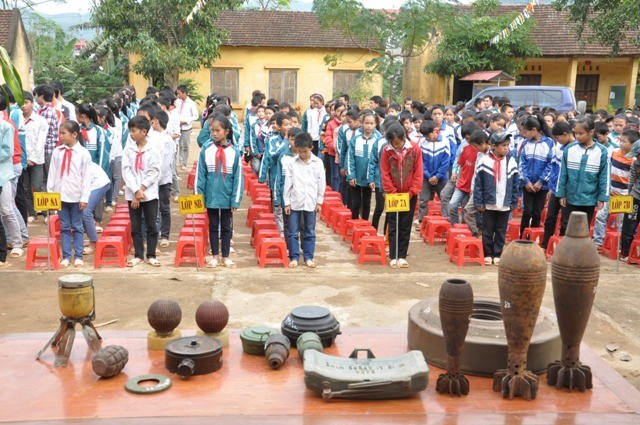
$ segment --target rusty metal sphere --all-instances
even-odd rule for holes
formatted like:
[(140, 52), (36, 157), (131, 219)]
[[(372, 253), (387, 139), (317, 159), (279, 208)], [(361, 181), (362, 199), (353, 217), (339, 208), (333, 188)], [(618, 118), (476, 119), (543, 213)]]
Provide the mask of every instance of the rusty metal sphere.
[(160, 334), (170, 333), (180, 324), (182, 316), (182, 312), (180, 307), (176, 301), (162, 298), (155, 301), (149, 308), (147, 314), (149, 324)]
[(204, 333), (217, 333), (222, 331), (227, 325), (229, 318), (229, 312), (226, 306), (222, 302), (215, 300), (208, 300), (201, 303), (196, 312), (195, 319), (198, 326)]

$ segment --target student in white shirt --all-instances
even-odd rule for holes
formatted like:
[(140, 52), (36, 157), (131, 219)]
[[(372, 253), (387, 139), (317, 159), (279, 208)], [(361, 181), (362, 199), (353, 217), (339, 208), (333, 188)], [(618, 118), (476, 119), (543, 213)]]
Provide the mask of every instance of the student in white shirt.
[(326, 177), (322, 161), (311, 152), (314, 146), (312, 138), (308, 133), (299, 133), (295, 139), (295, 146), (298, 155), (294, 160), (287, 163), (283, 193), (284, 201), (284, 213), (289, 215), (288, 223), (290, 267), (297, 267), (300, 255), (299, 234), (303, 232), (303, 241), (302, 245), (305, 263), (309, 268), (315, 268), (314, 256), (316, 236), (315, 232), (316, 214), (321, 211), (326, 185)]
[(109, 177), (100, 166), (92, 162), (90, 170), (91, 191), (87, 205), (82, 214), (82, 218), (84, 230), (88, 237), (90, 245), (83, 250), (83, 255), (89, 255), (94, 253), (98, 237), (97, 228), (94, 218), (94, 212), (99, 205), (101, 205), (105, 195), (111, 186), (111, 181)]
[(169, 239), (171, 223), (170, 201), (171, 197), (174, 165), (174, 161), (176, 150), (176, 146), (167, 126), (170, 119), (166, 111), (159, 111), (155, 119), (151, 121), (152, 128), (161, 134), (162, 163), (159, 184), (159, 211), (157, 225), (160, 232), (160, 247), (169, 247)]
[(122, 162), (122, 172), (125, 185), (125, 197), (129, 205), (129, 212), (132, 225), (131, 233), (135, 250), (135, 256), (127, 262), (127, 267), (133, 267), (141, 263), (144, 257), (144, 244), (142, 234), (142, 226), (143, 212), (146, 228), (147, 251), (146, 253), (147, 263), (154, 267), (158, 267), (162, 265), (156, 258), (156, 251), (158, 240), (158, 234), (156, 223), (158, 212), (158, 187), (162, 162), (162, 152), (159, 144), (149, 139), (147, 135), (150, 129), (150, 122), (145, 117), (138, 115), (129, 120), (128, 126), (132, 142), (127, 145), (123, 153)]
[(181, 129), (181, 132), (179, 144), (180, 148), (180, 157), (181, 169), (185, 170), (189, 155), (189, 150), (192, 127), (192, 123), (198, 119), (199, 113), (195, 102), (189, 97), (187, 88), (185, 85), (181, 85), (176, 88), (177, 98), (175, 103)]
[(87, 207), (91, 191), (91, 181), (90, 168), (92, 161), (90, 153), (79, 142), (81, 138), (80, 126), (74, 121), (67, 121), (60, 125), (59, 134), (61, 146), (55, 148), (52, 154), (47, 181), (47, 191), (61, 194), (62, 207), (59, 213), (61, 229), (62, 258), (60, 262), (60, 267), (65, 268), (69, 266), (71, 259), (71, 231), (73, 231), (74, 267), (80, 267), (84, 265), (83, 258), (84, 238), (83, 215), (82, 211)]
[(21, 108), (25, 122), (24, 126), (25, 130), (27, 159), (27, 167), (23, 172), (23, 178), (22, 182), (29, 216), (28, 221), (30, 223), (38, 219), (34, 207), (33, 192), (44, 192), (46, 189), (44, 182), (44, 161), (45, 155), (44, 150), (48, 128), (48, 124), (45, 118), (36, 113), (33, 109), (34, 101), (32, 94), (24, 91), (25, 101)]

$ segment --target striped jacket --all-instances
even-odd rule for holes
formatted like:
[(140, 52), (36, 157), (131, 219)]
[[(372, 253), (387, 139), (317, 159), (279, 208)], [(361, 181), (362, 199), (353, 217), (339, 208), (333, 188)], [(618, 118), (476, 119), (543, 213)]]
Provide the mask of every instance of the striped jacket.
[(519, 169), (521, 185), (525, 186), (529, 183), (535, 184), (539, 182), (542, 184), (541, 190), (550, 190), (549, 180), (553, 169), (552, 161), (554, 156), (554, 142), (548, 137), (543, 135), (539, 141), (531, 140), (525, 140), (520, 153)]
[(626, 158), (625, 154), (619, 149), (614, 151), (611, 157), (611, 195), (628, 195), (629, 191), (629, 179), (631, 166), (634, 160), (633, 158)]
[[(200, 153), (197, 165), (197, 181), (195, 193), (204, 195), (205, 207), (211, 209), (227, 209), (238, 208), (242, 199), (244, 188), (243, 189), (242, 154), (231, 145), (223, 148), (213, 143), (205, 145)], [(217, 154), (220, 149), (224, 150), (224, 169), (217, 170), (216, 158)]]
[(423, 170), (424, 180), (428, 180), (433, 177), (437, 177), (438, 181), (442, 181), (448, 179), (448, 173), (451, 163), (451, 159), (450, 140), (445, 137), (441, 134), (436, 141), (428, 141), (425, 137), (421, 137), (418, 144), (422, 152), (423, 162)]
[(81, 125), (81, 129), (86, 129), (88, 140), (85, 140), (85, 147), (89, 152), (93, 162), (100, 166), (109, 176), (110, 174), (110, 153), (111, 145), (107, 139), (107, 134), (104, 129), (92, 123), (87, 127)]
[(586, 149), (577, 142), (569, 144), (564, 150), (556, 194), (556, 198), (566, 198), (568, 204), (579, 206), (594, 206), (599, 201), (605, 202), (609, 200), (610, 190), (610, 163), (606, 148), (595, 141), (593, 145)]

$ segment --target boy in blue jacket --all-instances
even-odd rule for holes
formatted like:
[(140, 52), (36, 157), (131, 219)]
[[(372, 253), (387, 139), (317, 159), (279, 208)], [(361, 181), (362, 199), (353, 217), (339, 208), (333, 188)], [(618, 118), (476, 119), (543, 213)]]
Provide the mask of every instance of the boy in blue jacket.
[(564, 150), (556, 194), (562, 208), (561, 229), (559, 234), (564, 235), (570, 214), (574, 211), (586, 212), (590, 224), (593, 217), (594, 211), (602, 208), (609, 199), (610, 191), (610, 163), (606, 148), (594, 140), (594, 123), (592, 119), (584, 117), (579, 119), (574, 126), (574, 133), (577, 141), (568, 145)]
[(422, 152), (423, 164), (423, 171), (424, 179), (420, 195), (419, 214), (418, 223), (421, 223), (424, 217), (427, 213), (428, 203), (434, 196), (435, 192), (439, 196), (448, 179), (448, 174), (451, 163), (451, 157), (450, 144), (449, 140), (444, 138), (437, 130), (436, 123), (430, 119), (422, 122), (419, 129), (422, 136), (419, 141), (419, 145)]
[(504, 247), (510, 211), (517, 207), (518, 197), (518, 171), (516, 161), (509, 153), (511, 135), (503, 131), (495, 131), (490, 138), (491, 151), (481, 159), (476, 171), (473, 193), (473, 200), (477, 210), (482, 214), (482, 236), (485, 265), (498, 265)]

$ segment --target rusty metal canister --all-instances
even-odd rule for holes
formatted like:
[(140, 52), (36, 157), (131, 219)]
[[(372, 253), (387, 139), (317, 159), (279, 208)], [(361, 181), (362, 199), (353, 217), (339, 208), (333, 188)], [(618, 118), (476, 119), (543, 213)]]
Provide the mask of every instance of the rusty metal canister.
[(527, 353), (542, 301), (546, 284), (547, 263), (545, 254), (541, 248), (532, 241), (516, 240), (509, 244), (502, 254), (498, 274), (500, 299), (504, 325), (508, 346), (508, 362), (507, 369), (498, 370), (494, 375), (493, 390), (502, 393), (503, 397), (511, 399), (516, 396), (529, 400), (536, 398), (538, 386), (538, 377), (527, 369)]
[(449, 279), (442, 284), (439, 295), (439, 311), (447, 355), (447, 362), (446, 373), (440, 375), (436, 383), (436, 391), (441, 394), (448, 393), (452, 395), (465, 395), (469, 393), (469, 381), (460, 371), (460, 358), (462, 349), (469, 327), (470, 317), (473, 311), (473, 291), (469, 282), (458, 279)]
[(289, 356), (290, 350), (290, 343), (289, 338), (279, 333), (270, 336), (267, 340), (264, 347), (265, 351), (265, 356), (267, 357), (267, 361), (270, 367), (275, 370), (280, 368), (285, 363)]
[(128, 360), (128, 352), (126, 348), (116, 345), (110, 345), (97, 352), (92, 358), (92, 370), (98, 375), (104, 378), (109, 378), (118, 375), (124, 368)]
[(566, 386), (570, 390), (576, 388), (583, 392), (592, 387), (592, 374), (590, 368), (579, 361), (580, 344), (584, 334), (594, 301), (599, 278), (600, 260), (597, 250), (589, 236), (589, 224), (585, 212), (571, 212), (565, 235), (558, 244), (551, 260), (553, 293), (562, 345), (561, 360), (551, 363), (548, 368), (547, 381), (549, 385), (554, 385), (559, 389)]

